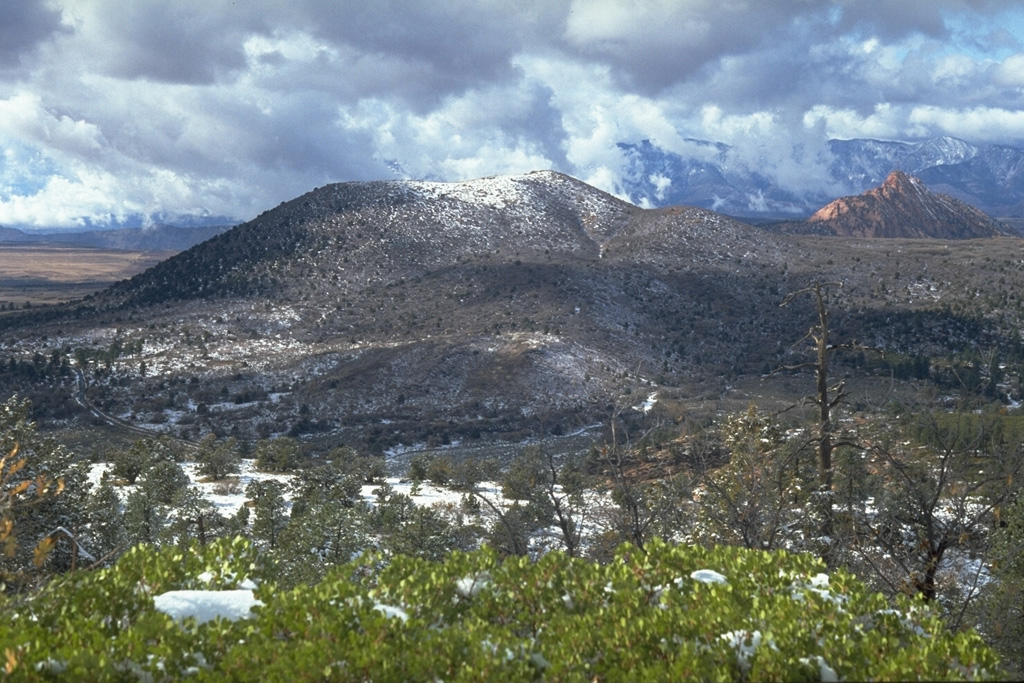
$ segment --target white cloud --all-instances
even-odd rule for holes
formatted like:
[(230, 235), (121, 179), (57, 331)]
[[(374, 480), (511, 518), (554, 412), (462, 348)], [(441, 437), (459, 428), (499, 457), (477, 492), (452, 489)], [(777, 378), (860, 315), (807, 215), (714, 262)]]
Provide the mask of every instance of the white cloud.
[(976, 60), (966, 55), (954, 54), (945, 56), (937, 60), (932, 72), (932, 76), (937, 83), (946, 85), (961, 86), (978, 76), (980, 66)]
[[(84, 215), (99, 221), (122, 218), (135, 212), (137, 205), (125, 195), (125, 188), (110, 174), (93, 175), (83, 174), (74, 180), (61, 176), (52, 176), (47, 179), (44, 186), (36, 193), (30, 196), (15, 195), (0, 201), (0, 224), (10, 224), (36, 227), (59, 226), (84, 226)], [(123, 198), (115, 204), (110, 201), (115, 194)]]
[(815, 104), (803, 115), (804, 127), (811, 128), (818, 125), (824, 125), (825, 137), (835, 139), (872, 138), (877, 139), (894, 139), (899, 137), (901, 132), (899, 126), (900, 122), (904, 117), (903, 113), (890, 104), (877, 104), (869, 114), (865, 115), (851, 108), (836, 108), (821, 104)]
[(996, 142), (1010, 137), (1014, 139), (1024, 139), (1024, 111), (987, 107), (978, 107), (967, 109), (958, 109), (928, 105), (913, 107), (907, 118), (910, 131), (917, 130), (932, 135), (936, 130), (948, 135), (983, 141)]
[(666, 176), (657, 174), (651, 174), (648, 179), (654, 187), (656, 192), (656, 197), (660, 200), (664, 200), (667, 192), (670, 188), (672, 184), (672, 179)]
[(701, 109), (700, 124), (702, 132), (711, 139), (725, 142), (731, 144), (735, 144), (747, 138), (756, 138), (769, 142), (769, 137), (776, 127), (775, 115), (768, 111), (758, 111), (742, 114), (725, 114), (720, 107), (713, 105), (707, 105)]
[(70, 154), (82, 156), (92, 156), (103, 147), (102, 134), (96, 126), (83, 120), (77, 120), (67, 115), (58, 115), (46, 110), (42, 105), (40, 97), (33, 93), (22, 91), (5, 100), (0, 100), (0, 136), (9, 140), (17, 140), (24, 144), (34, 144), (63, 149)]
[(509, 106), (501, 107), (502, 98), (492, 92), (471, 92), (459, 98), (452, 98), (442, 107), (425, 115), (419, 115), (384, 101), (375, 99), (362, 100), (355, 107), (343, 107), (339, 113), (338, 126), (343, 132), (360, 131), (370, 136), (379, 161), (396, 161), (410, 177), (443, 180), (463, 180), (486, 175), (520, 173), (552, 167), (552, 162), (539, 144), (514, 130), (524, 128), (530, 112), (531, 93), (513, 88), (502, 93), (509, 96)]
[(617, 144), (650, 140), (663, 150), (710, 159), (718, 150), (686, 141), (693, 138), (731, 143), (730, 162), (758, 170), (795, 189), (821, 182), (828, 137), (916, 138), (945, 133), (977, 142), (1024, 142), (1024, 45), (1015, 26), (1024, 25), (1024, 11), (1012, 0), (922, 0), (810, 3), (805, 0), (521, 0), (513, 5), (501, 0), (410, 3), (303, 0), (207, 0), (199, 13), (181, 3), (140, 3), (133, 0), (48, 0), (0, 10), (0, 223), (29, 225), (70, 225), (134, 215), (201, 211), (243, 219), (325, 182), (387, 177), (386, 161), (397, 160), (411, 176), (450, 180), (555, 167), (620, 195), (631, 168)]
[(1024, 88), (1024, 53), (1018, 53), (1010, 56), (1003, 60), (998, 66), (995, 71), (995, 80), (997, 84), (1018, 88)]

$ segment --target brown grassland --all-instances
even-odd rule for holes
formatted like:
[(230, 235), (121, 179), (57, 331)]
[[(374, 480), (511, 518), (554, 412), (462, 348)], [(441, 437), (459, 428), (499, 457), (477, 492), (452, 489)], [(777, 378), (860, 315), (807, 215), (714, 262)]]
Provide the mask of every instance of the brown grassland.
[(0, 303), (5, 309), (11, 305), (21, 308), (27, 303), (31, 305), (55, 304), (83, 297), (136, 274), (175, 254), (173, 251), (126, 251), (52, 245), (2, 245), (0, 249)]

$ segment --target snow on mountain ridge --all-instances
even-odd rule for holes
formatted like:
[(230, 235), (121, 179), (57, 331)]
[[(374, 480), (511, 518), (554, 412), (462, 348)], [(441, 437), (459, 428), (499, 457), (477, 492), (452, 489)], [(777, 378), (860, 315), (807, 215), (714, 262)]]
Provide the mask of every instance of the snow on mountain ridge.
[[(574, 178), (554, 171), (545, 170), (516, 175), (494, 176), (460, 182), (396, 181), (418, 201), (432, 204), (431, 212), (439, 222), (450, 226), (481, 227), (484, 213), (501, 212), (500, 223), (511, 221), (521, 238), (551, 240), (554, 236), (543, 226), (570, 217), (596, 246), (604, 243), (616, 233), (624, 218), (638, 207), (590, 186)], [(563, 222), (563, 237), (569, 238)]]
[(452, 198), (464, 202), (502, 209), (528, 198), (531, 189), (528, 183), (522, 182), (529, 179), (532, 174), (522, 174), (518, 175), (492, 176), (460, 182), (408, 181), (398, 181), (413, 191), (422, 199)]
[(904, 169), (910, 172), (914, 172), (928, 167), (958, 164), (974, 158), (980, 153), (981, 149), (957, 138), (947, 136), (943, 136), (919, 143), (913, 146), (913, 153), (908, 156), (908, 162), (904, 165), (916, 167)]

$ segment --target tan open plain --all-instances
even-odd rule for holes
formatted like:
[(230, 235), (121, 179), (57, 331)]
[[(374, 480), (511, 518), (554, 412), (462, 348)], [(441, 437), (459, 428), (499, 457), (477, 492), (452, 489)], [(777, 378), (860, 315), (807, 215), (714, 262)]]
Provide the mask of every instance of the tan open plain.
[(176, 253), (172, 251), (127, 251), (45, 245), (0, 245), (0, 301), (22, 305), (27, 301), (33, 303), (58, 303), (83, 296), (141, 272)]

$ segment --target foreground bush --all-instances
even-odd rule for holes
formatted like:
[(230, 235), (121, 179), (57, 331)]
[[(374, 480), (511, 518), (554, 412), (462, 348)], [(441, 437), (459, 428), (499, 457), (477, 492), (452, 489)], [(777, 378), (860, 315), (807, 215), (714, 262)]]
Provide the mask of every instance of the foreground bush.
[[(995, 676), (996, 658), (975, 633), (949, 634), (922, 603), (905, 600), (893, 605), (845, 573), (825, 575), (821, 564), (811, 556), (760, 552), (728, 547), (710, 549), (651, 543), (645, 555), (625, 545), (608, 566), (551, 553), (534, 562), (521, 558), (498, 559), (492, 551), (453, 554), (439, 564), (400, 556), (385, 563), (370, 555), (340, 568), (318, 584), (281, 592), (267, 582), (248, 592), (267, 573), (250, 545), (236, 538), (190, 552), (136, 547), (110, 569), (65, 577), (40, 593), (0, 603), (0, 641), (8, 673), (15, 679), (176, 680), (190, 675), (202, 680), (634, 680), (765, 680), (968, 679)], [(193, 601), (199, 618), (206, 618), (220, 599), (260, 601), (246, 618), (218, 617), (202, 622), (166, 605), (176, 595)], [(189, 589), (206, 592), (167, 593)]]

